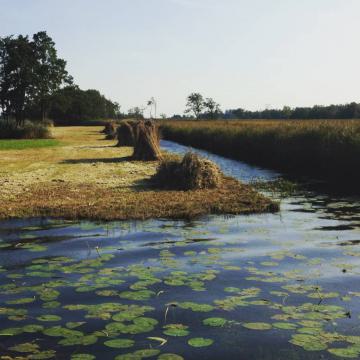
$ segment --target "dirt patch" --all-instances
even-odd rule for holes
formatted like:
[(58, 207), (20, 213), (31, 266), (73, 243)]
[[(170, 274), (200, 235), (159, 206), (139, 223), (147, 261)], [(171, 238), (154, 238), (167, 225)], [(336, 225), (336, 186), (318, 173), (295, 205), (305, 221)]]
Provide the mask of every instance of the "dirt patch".
[(115, 147), (117, 141), (106, 141), (101, 133), (102, 127), (61, 127), (53, 129), (53, 135), (64, 144), (54, 148), (32, 149), (17, 151), (2, 151), (0, 162), (0, 218), (48, 216), (75, 219), (79, 218), (113, 220), (159, 218), (191, 218), (198, 215), (226, 213), (231, 214), (277, 211), (277, 206), (248, 186), (243, 185), (232, 179), (227, 179), (221, 189), (194, 191), (162, 191), (153, 189), (149, 180), (156, 172), (157, 162), (147, 162), (131, 161), (132, 147)]

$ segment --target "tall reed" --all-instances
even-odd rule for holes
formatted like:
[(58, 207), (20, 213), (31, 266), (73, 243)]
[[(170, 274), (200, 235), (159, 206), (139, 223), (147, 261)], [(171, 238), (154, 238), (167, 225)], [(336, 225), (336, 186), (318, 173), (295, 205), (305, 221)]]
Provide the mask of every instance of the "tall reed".
[(167, 121), (162, 123), (161, 129), (164, 138), (184, 144), (200, 148), (228, 157), (245, 161), (257, 165), (271, 168), (299, 175), (305, 175), (356, 187), (360, 182), (360, 120), (339, 120), (271, 121), (255, 121)]

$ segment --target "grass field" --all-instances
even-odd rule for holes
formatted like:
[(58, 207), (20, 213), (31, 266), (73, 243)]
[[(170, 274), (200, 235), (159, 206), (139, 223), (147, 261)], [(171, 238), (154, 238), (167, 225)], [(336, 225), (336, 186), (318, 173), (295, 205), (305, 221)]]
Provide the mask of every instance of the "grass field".
[(326, 120), (282, 121), (250, 120), (248, 121), (166, 121), (162, 123), (162, 132), (165, 139), (200, 148), (225, 156), (245, 161), (254, 164), (298, 175), (305, 175), (326, 180), (339, 186), (357, 190), (360, 179), (360, 173), (358, 169), (360, 161), (360, 120)]
[(0, 162), (0, 218), (35, 217), (58, 217), (72, 219), (118, 220), (160, 218), (189, 218), (209, 214), (239, 214), (274, 211), (278, 210), (278, 205), (260, 194), (252, 188), (233, 179), (225, 179), (222, 188), (196, 191), (168, 191), (155, 189), (150, 180), (157, 170), (158, 162), (131, 161), (133, 149), (129, 147), (115, 148), (116, 141), (106, 141), (101, 133), (102, 127), (57, 127), (53, 129), (53, 136), (63, 145), (58, 147), (28, 148), (20, 151), (9, 149), (1, 151)]
[(37, 139), (35, 140), (0, 140), (0, 151), (3, 150), (20, 150), (29, 149), (40, 148), (57, 146), (61, 144), (58, 140), (52, 139)]

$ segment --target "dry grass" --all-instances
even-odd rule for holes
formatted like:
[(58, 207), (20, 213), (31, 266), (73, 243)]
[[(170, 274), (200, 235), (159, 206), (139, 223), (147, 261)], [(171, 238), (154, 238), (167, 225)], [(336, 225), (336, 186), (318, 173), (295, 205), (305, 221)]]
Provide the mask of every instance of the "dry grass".
[(104, 141), (100, 127), (68, 127), (66, 128), (53, 128), (53, 134), (64, 146), (50, 148), (2, 151), (0, 161), (0, 218), (29, 217), (45, 216), (72, 219), (84, 218), (89, 219), (115, 220), (161, 218), (191, 218), (196, 216), (214, 213), (227, 213), (232, 214), (276, 211), (278, 206), (251, 188), (229, 178), (221, 189), (181, 192), (183, 191), (160, 191), (152, 188), (149, 181), (155, 173), (158, 162), (131, 162), (132, 147), (115, 148), (116, 141)]
[(223, 175), (216, 164), (206, 159), (202, 158), (196, 154), (191, 152), (188, 152), (183, 159), (176, 157), (167, 157), (161, 162), (155, 175), (154, 180), (162, 188), (186, 190), (194, 190), (219, 188), (222, 183)]
[(135, 138), (133, 158), (134, 160), (153, 161), (157, 160), (161, 160), (162, 156), (160, 146), (160, 139), (158, 126), (152, 121), (146, 120), (148, 121), (140, 121), (136, 124), (135, 129)]

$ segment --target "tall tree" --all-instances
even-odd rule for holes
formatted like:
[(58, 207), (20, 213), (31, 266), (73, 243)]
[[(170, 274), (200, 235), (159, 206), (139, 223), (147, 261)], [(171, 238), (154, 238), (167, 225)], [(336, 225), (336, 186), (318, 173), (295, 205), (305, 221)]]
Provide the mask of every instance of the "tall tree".
[(3, 117), (8, 118), (14, 116), (18, 125), (22, 123), (24, 119), (24, 110), (31, 97), (32, 86), (34, 82), (34, 69), (36, 61), (35, 59), (32, 45), (27, 36), (20, 35), (16, 39), (12, 36), (0, 38), (0, 104), (2, 109)]
[(33, 85), (33, 90), (34, 100), (38, 102), (40, 106), (42, 120), (45, 119), (51, 97), (63, 84), (72, 84), (72, 78), (66, 70), (66, 61), (62, 59), (58, 58), (54, 41), (48, 36), (46, 32), (39, 32), (33, 36), (33, 45), (36, 62), (34, 71), (35, 77)]
[(187, 97), (187, 101), (185, 113), (189, 113), (193, 112), (196, 118), (200, 118), (199, 117), (204, 108), (204, 100), (203, 96), (199, 93), (192, 93)]
[(0, 38), (0, 104), (4, 118), (15, 117), (18, 126), (23, 122), (26, 108), (33, 107), (39, 104), (42, 119), (44, 119), (47, 107), (52, 95), (65, 83), (71, 83), (72, 79), (68, 74), (65, 68), (67, 63), (63, 60), (58, 58), (53, 40), (43, 31), (33, 35), (32, 41), (30, 41), (28, 36), (8, 37)]

